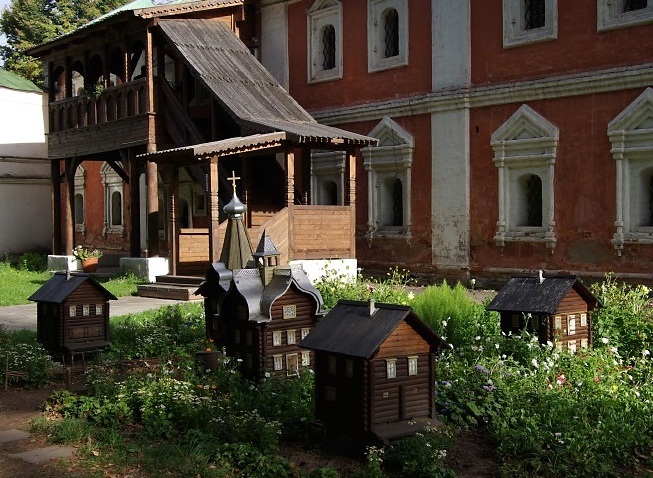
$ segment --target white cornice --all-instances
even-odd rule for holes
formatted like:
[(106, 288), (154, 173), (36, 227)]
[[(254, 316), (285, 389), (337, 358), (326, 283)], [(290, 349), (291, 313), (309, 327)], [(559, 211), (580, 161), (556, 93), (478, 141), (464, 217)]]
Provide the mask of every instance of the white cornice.
[(651, 86), (653, 75), (653, 63), (629, 67), (624, 67), (542, 79), (511, 83), (436, 91), (426, 94), (348, 107), (311, 111), (312, 116), (319, 122), (329, 125), (375, 120), (382, 116), (399, 117), (470, 108), (474, 108), (505, 104), (610, 92)]

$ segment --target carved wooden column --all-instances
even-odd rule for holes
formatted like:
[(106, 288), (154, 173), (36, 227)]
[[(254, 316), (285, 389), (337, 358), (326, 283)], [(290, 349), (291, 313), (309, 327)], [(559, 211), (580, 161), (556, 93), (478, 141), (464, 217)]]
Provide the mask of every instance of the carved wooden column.
[(141, 239), (140, 235), (141, 231), (140, 224), (140, 200), (139, 161), (130, 147), (127, 154), (129, 165), (129, 190), (130, 196), (129, 201), (130, 209), (129, 213), (130, 217), (130, 257), (141, 257)]
[[(159, 217), (158, 186), (158, 167), (156, 163), (148, 161), (146, 167), (146, 183), (147, 195), (146, 199), (147, 221), (147, 257), (155, 257), (159, 255)], [(154, 145), (148, 144), (148, 152), (152, 152), (150, 149), (154, 150)]]
[(356, 154), (354, 149), (349, 149), (347, 152), (347, 168), (349, 197), (348, 199), (350, 210), (350, 253), (352, 258), (356, 257)]
[(74, 171), (72, 167), (73, 160), (70, 158), (65, 159), (65, 171), (64, 180), (62, 184), (62, 198), (64, 198), (62, 212), (62, 244), (64, 254), (71, 255), (74, 245), (74, 234), (73, 211), (72, 205), (74, 198)]
[(63, 253), (62, 246), (62, 216), (61, 197), (60, 160), (50, 160), (52, 188), (51, 192), (52, 198), (52, 223), (53, 227), (52, 238), (52, 254), (58, 255)]
[(212, 263), (218, 262), (220, 257), (219, 236), (219, 197), (218, 193), (219, 189), (218, 181), (219, 177), (218, 166), (218, 156), (215, 155), (210, 158), (208, 179), (209, 199), (209, 258)]
[(177, 220), (177, 206), (179, 194), (179, 171), (175, 164), (170, 167), (171, 187), (171, 191), (169, 205), (169, 214), (170, 224), (168, 237), (169, 243), (170, 259), (170, 265), (171, 275), (177, 275), (179, 243), (179, 234)]
[(288, 212), (288, 261), (294, 259), (295, 246), (294, 233), (294, 181), (295, 155), (294, 150), (291, 149), (286, 152), (285, 156), (287, 183), (287, 196), (286, 200)]

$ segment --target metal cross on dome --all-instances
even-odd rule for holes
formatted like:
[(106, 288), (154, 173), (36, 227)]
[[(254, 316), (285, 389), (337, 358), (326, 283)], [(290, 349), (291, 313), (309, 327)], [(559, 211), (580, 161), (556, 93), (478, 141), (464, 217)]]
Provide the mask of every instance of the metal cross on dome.
[(227, 180), (231, 181), (234, 190), (234, 194), (236, 191), (236, 180), (242, 179), (240, 177), (236, 177), (235, 175), (235, 171), (232, 170), (232, 177), (227, 178)]

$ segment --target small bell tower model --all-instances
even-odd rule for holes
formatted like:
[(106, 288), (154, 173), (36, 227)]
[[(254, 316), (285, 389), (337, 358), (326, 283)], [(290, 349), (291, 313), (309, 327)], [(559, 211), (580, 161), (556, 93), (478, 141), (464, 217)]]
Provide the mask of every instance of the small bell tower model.
[(265, 230), (264, 230), (256, 250), (253, 255), (256, 261), (257, 267), (259, 269), (261, 278), (265, 287), (269, 284), (272, 278), (274, 269), (279, 266), (279, 257), (281, 254)]

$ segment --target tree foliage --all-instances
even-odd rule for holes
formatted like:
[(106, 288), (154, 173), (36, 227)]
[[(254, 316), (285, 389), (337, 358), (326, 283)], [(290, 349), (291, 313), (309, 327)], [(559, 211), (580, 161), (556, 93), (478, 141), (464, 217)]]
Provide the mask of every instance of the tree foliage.
[(7, 46), (0, 46), (0, 56), (4, 61), (4, 68), (31, 80), (37, 83), (42, 83), (42, 67), (39, 60), (24, 54), (27, 49), (51, 40), (76, 29), (93, 19), (126, 3), (126, 0), (12, 0), (10, 5), (0, 13), (0, 32), (7, 37)]

